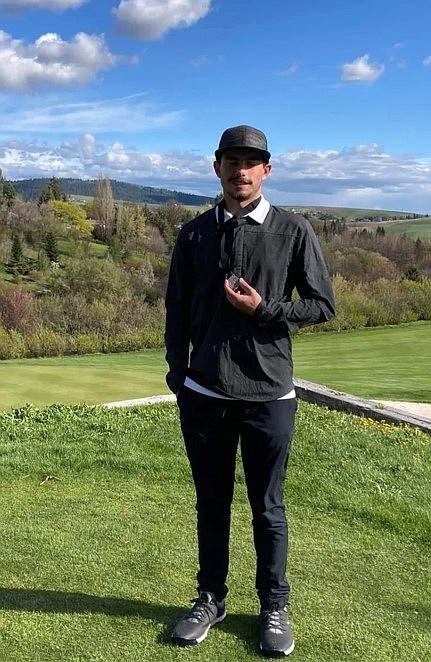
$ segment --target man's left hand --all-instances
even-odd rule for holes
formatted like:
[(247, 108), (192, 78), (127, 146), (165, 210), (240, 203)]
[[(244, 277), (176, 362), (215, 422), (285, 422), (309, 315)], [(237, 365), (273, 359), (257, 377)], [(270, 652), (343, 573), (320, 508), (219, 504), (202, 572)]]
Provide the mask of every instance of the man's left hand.
[(259, 293), (242, 278), (239, 279), (239, 287), (235, 290), (231, 288), (227, 280), (224, 283), (224, 287), (228, 301), (238, 310), (250, 316), (254, 314), (256, 309), (260, 303), (262, 299)]

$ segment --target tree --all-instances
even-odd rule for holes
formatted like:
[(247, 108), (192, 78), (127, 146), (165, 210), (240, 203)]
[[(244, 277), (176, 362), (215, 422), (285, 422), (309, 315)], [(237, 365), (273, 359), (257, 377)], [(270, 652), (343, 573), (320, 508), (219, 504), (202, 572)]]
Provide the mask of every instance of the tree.
[(53, 208), (55, 218), (61, 221), (66, 235), (70, 235), (75, 239), (88, 238), (92, 233), (92, 226), (86, 218), (86, 213), (79, 205), (69, 202), (57, 200), (53, 200), (49, 203), (52, 210)]
[(59, 260), (59, 254), (57, 240), (53, 232), (48, 232), (45, 237), (44, 244), (44, 249), (47, 256), (51, 263), (57, 263)]
[(146, 230), (148, 218), (150, 214), (148, 208), (144, 205), (132, 204), (134, 205), (125, 205), (121, 204), (116, 207), (115, 232), (120, 241), (123, 248), (126, 252), (145, 250)]
[(111, 260), (94, 258), (86, 258), (78, 260), (66, 260), (63, 269), (52, 272), (50, 276), (50, 288), (53, 293), (62, 296), (70, 294), (83, 296), (88, 303), (97, 300), (102, 300), (112, 303), (129, 300), (132, 294), (129, 277), (124, 271)]
[(23, 259), (23, 250), (21, 237), (17, 233), (13, 233), (12, 237), (12, 241), (10, 261), (10, 265), (13, 267), (17, 267), (22, 265)]
[(41, 194), (39, 198), (39, 204), (47, 203), (53, 200), (60, 200), (65, 201), (66, 197), (62, 189), (60, 181), (56, 177), (52, 177), (43, 189)]
[(110, 240), (114, 231), (115, 208), (114, 207), (112, 192), (110, 181), (108, 178), (99, 178), (96, 184), (96, 194), (93, 203), (93, 211), (94, 217), (98, 224), (102, 240), (106, 242)]
[(169, 248), (173, 246), (175, 239), (182, 224), (192, 218), (192, 214), (183, 206), (174, 201), (170, 201), (159, 206), (152, 216), (151, 223), (157, 227)]

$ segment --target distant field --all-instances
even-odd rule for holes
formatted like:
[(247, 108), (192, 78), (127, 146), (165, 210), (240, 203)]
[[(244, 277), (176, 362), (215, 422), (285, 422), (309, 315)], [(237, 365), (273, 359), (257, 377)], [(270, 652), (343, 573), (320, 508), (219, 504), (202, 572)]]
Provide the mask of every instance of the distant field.
[[(304, 335), (294, 338), (295, 376), (352, 394), (374, 399), (402, 400), (416, 402), (431, 402), (431, 322), (420, 322), (414, 324), (366, 329), (337, 333), (325, 333)], [(140, 398), (169, 392), (165, 383), (166, 366), (163, 351), (147, 351), (105, 355), (104, 354), (55, 358), (0, 361), (0, 409), (22, 406), (27, 403), (43, 406), (56, 402), (69, 404), (76, 403), (92, 404)]]
[(375, 221), (365, 222), (356, 222), (349, 226), (358, 229), (365, 229), (374, 231), (379, 227), (383, 227), (386, 234), (405, 234), (414, 239), (418, 238), (425, 239), (431, 238), (431, 217), (421, 217), (421, 218), (402, 221), (391, 221), (379, 222)]
[(384, 225), (386, 234), (405, 234), (414, 239), (419, 238), (427, 238), (431, 239), (431, 217), (425, 218), (412, 220), (405, 222)]
[(364, 209), (356, 208), (327, 207), (317, 206), (304, 206), (300, 205), (287, 206), (283, 205), (283, 208), (291, 210), (294, 209), (300, 213), (309, 212), (313, 212), (333, 215), (337, 217), (344, 217), (349, 221), (353, 221), (357, 219), (369, 216), (372, 217), (393, 218), (394, 216), (398, 218), (407, 218), (408, 214), (414, 212), (403, 212), (392, 210)]

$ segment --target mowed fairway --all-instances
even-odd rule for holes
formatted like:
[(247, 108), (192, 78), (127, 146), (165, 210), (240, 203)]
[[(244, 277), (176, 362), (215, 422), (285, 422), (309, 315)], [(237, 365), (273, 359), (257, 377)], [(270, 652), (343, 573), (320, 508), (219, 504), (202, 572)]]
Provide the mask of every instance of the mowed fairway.
[(324, 333), (299, 336), (294, 341), (295, 376), (307, 380), (322, 384), (334, 389), (373, 399), (402, 400), (414, 402), (431, 402), (431, 322), (419, 322), (419, 323), (389, 327), (380, 327), (328, 334)]
[(145, 397), (169, 392), (165, 382), (166, 365), (164, 359), (164, 351), (149, 351), (139, 352), (61, 357), (41, 359), (26, 359), (0, 362), (0, 410), (31, 403), (39, 406), (56, 403), (76, 404), (81, 403), (94, 404)]
[[(399, 326), (364, 329), (346, 332), (309, 334), (295, 337), (294, 344), (295, 377), (323, 384), (334, 389), (373, 399), (403, 400), (415, 402), (431, 402), (431, 321)], [(93, 355), (58, 358), (0, 361), (0, 410), (31, 403), (41, 406), (58, 402), (70, 404), (79, 403), (95, 404), (139, 398), (169, 393), (165, 381), (166, 365), (163, 351), (149, 351), (104, 355)]]

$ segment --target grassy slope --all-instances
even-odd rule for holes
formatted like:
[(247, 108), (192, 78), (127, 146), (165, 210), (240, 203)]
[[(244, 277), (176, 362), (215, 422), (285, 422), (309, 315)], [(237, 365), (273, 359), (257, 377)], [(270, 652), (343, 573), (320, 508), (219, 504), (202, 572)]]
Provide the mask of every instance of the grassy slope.
[[(225, 662), (257, 660), (257, 604), (254, 594), (254, 555), (250, 531), (250, 517), (242, 474), (239, 468), (234, 506), (228, 618), (199, 646), (190, 651), (170, 646), (170, 631), (194, 594), (196, 562), (194, 496), (174, 406), (160, 406), (135, 410), (115, 410), (53, 407), (42, 412), (29, 408), (12, 416), (0, 415), (0, 481), (2, 553), (0, 557), (0, 659), (7, 661), (77, 662), (83, 660), (165, 662), (185, 660)], [(292, 617), (297, 641), (296, 662), (406, 662), (427, 660), (431, 644), (429, 593), (431, 527), (428, 498), (431, 485), (431, 448), (429, 436), (410, 429), (392, 427), (301, 403), (286, 490), (291, 533), (290, 577), (293, 589)], [(47, 472), (59, 479), (40, 483)]]
[(397, 223), (385, 226), (385, 232), (389, 234), (405, 234), (414, 239), (419, 238), (417, 237), (431, 239), (431, 218), (421, 218), (423, 219), (411, 220), (407, 222)]

